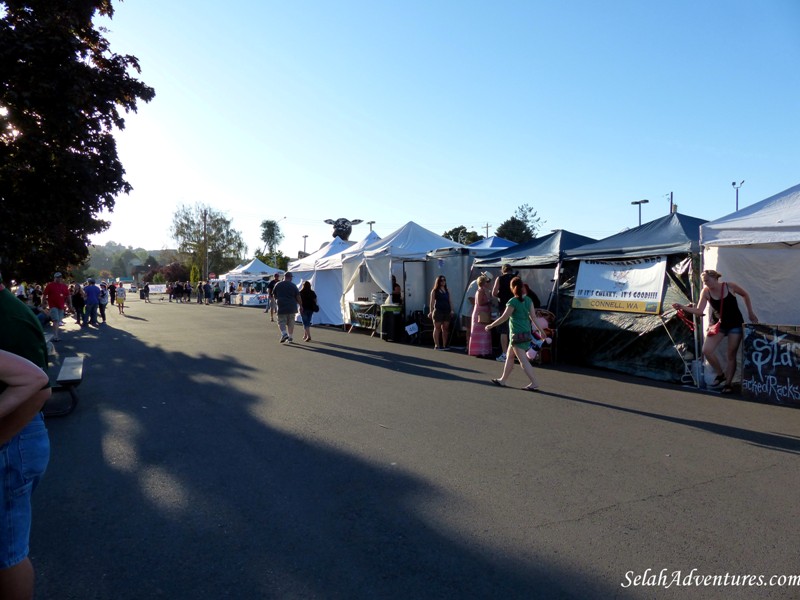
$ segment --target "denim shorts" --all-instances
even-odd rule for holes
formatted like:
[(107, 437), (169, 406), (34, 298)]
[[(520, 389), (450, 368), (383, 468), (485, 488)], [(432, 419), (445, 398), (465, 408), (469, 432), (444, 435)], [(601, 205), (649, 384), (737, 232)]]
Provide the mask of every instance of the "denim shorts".
[(732, 327), (734, 328), (720, 330), (725, 335), (731, 334), (735, 334), (742, 335), (743, 333), (743, 328), (741, 327)]
[(0, 487), (0, 569), (12, 567), (26, 558), (29, 550), (29, 540), (32, 516), (31, 495), (45, 471), (49, 460), (50, 450), (49, 437), (42, 417), (39, 413), (15, 438), (0, 447), (0, 467), (2, 474), (2, 487)]
[(62, 309), (54, 308), (50, 308), (50, 317), (54, 322), (59, 322), (64, 319), (65, 315), (65, 311)]
[(311, 326), (313, 316), (313, 312), (305, 310), (301, 314), (301, 319), (304, 327), (307, 328)]

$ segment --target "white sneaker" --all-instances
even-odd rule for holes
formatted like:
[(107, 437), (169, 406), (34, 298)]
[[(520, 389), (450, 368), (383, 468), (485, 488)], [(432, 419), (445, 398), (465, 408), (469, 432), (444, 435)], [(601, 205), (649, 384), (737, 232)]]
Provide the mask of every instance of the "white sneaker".
[(506, 354), (504, 353), (499, 356), (496, 359), (497, 362), (505, 362), (507, 358)]

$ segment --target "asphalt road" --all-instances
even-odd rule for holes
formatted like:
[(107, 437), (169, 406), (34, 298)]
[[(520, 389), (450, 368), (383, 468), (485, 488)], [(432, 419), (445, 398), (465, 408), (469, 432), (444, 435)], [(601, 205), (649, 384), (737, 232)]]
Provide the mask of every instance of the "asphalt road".
[[(111, 309), (109, 324), (93, 330), (69, 326), (58, 352), (86, 355), (80, 406), (70, 417), (48, 420), (53, 458), (35, 497), (31, 557), (36, 567), (38, 599), (404, 598), (798, 598), (800, 587), (633, 586), (635, 576), (685, 581), (686, 576), (798, 575), (800, 412), (603, 372), (561, 367), (539, 369), (543, 394), (493, 387), (488, 380), (500, 374), (500, 363), (316, 327), (312, 344), (279, 345), (277, 327), (259, 309), (132, 301), (124, 318)], [(510, 383), (519, 387), (527, 382), (518, 368)]]

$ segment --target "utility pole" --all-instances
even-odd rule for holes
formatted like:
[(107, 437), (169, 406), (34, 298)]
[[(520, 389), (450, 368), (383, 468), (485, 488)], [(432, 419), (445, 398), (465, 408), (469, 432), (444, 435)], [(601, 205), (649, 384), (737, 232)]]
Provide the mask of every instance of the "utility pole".
[(204, 239), (205, 261), (205, 270), (204, 281), (208, 281), (209, 265), (208, 247), (207, 224), (207, 210), (203, 208), (202, 218), (203, 216), (203, 233)]

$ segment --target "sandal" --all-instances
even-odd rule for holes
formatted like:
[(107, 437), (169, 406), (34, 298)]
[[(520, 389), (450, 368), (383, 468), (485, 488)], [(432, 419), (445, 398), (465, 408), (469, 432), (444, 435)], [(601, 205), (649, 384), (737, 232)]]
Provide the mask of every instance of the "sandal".
[(529, 385), (523, 388), (522, 389), (522, 390), (530, 392), (538, 392), (540, 391), (539, 387), (533, 387)]
[(733, 388), (731, 386), (725, 385), (720, 392), (722, 394), (733, 394), (734, 392)]
[(506, 385), (501, 382), (497, 379), (491, 379), (491, 382), (495, 385), (499, 387), (507, 387)]
[(720, 374), (716, 376), (711, 385), (715, 387), (724, 384), (725, 380), (725, 376), (724, 374)]

